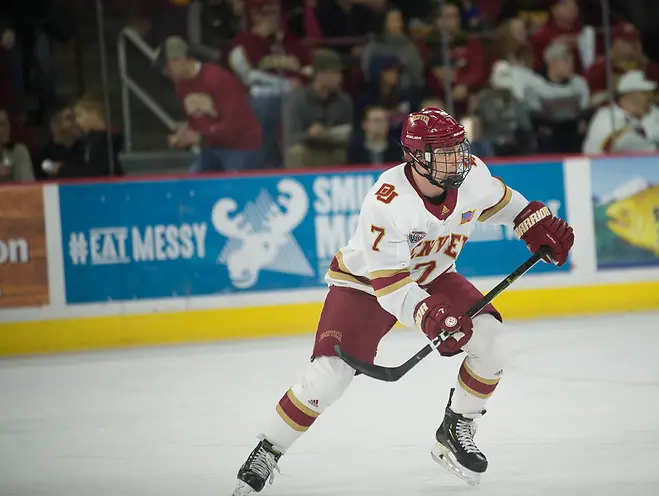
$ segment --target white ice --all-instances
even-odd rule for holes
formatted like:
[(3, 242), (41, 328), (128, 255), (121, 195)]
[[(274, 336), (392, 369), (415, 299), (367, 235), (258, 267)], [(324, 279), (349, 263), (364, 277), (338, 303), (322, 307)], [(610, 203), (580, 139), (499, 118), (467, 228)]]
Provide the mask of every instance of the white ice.
[[(491, 462), (479, 488), (470, 488), (432, 461), (429, 451), (460, 361), (432, 355), (398, 383), (381, 383), (359, 376), (344, 397), (326, 412), (281, 461), (282, 474), (262, 495), (390, 495), (587, 496), (659, 495), (659, 313), (509, 324), (516, 352), (480, 426), (476, 440)], [(238, 468), (255, 445), (257, 433), (283, 393), (306, 365), (313, 337), (81, 354), (55, 357), (0, 361), (0, 496), (35, 496), (230, 495)], [(391, 334), (383, 344), (378, 362), (396, 365), (426, 342), (420, 334), (402, 331)]]

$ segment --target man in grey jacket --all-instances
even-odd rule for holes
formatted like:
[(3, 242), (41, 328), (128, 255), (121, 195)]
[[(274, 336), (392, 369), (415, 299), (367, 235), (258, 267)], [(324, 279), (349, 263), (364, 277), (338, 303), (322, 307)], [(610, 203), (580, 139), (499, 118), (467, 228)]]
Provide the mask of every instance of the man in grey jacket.
[(336, 52), (326, 49), (320, 49), (315, 52), (312, 65), (313, 73), (312, 81), (308, 86), (298, 89), (292, 94), (290, 103), (286, 106), (285, 120), (286, 168), (339, 165), (346, 164), (348, 142), (352, 129), (353, 107), (350, 97), (341, 90), (342, 74), (342, 63), (340, 57)]

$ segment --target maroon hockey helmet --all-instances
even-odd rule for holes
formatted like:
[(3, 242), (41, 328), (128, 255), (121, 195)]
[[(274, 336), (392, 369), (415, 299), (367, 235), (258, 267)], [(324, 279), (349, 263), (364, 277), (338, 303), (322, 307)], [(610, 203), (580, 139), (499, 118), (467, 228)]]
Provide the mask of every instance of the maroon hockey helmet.
[(454, 189), (459, 187), (465, 179), (472, 165), (472, 159), (469, 142), (466, 136), (464, 127), (453, 117), (443, 110), (436, 108), (425, 108), (420, 111), (409, 114), (403, 124), (401, 135), (401, 144), (405, 153), (405, 159), (415, 170), (433, 184), (446, 189)]

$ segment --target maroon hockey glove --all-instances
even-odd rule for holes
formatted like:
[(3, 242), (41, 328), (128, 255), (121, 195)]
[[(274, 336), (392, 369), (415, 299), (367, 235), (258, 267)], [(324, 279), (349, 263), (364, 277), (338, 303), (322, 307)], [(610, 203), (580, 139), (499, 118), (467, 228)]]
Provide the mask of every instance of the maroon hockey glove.
[(573, 229), (565, 221), (554, 216), (549, 209), (542, 202), (532, 201), (517, 216), (514, 221), (514, 231), (527, 245), (531, 253), (537, 253), (542, 246), (547, 246), (551, 251), (551, 259), (544, 256), (543, 260), (549, 263), (553, 262), (560, 267), (566, 262), (568, 254), (574, 242), (574, 236)]
[(443, 332), (452, 336), (447, 339), (438, 347), (438, 351), (444, 355), (450, 356), (459, 352), (464, 345), (468, 342), (473, 333), (473, 324), (471, 319), (467, 316), (457, 314), (452, 309), (449, 300), (441, 294), (437, 293), (421, 301), (417, 306), (414, 313), (416, 325), (432, 340)]

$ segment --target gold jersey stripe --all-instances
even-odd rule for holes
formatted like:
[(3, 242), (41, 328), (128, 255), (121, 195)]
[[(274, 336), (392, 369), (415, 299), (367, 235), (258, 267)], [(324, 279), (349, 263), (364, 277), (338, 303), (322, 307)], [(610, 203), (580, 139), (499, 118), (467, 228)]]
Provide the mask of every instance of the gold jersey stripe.
[(382, 278), (390, 277), (398, 274), (405, 273), (409, 273), (409, 268), (405, 268), (401, 269), (390, 269), (380, 270), (369, 272), (369, 278), (372, 280)]
[(337, 272), (330, 269), (328, 270), (328, 274), (330, 278), (343, 281), (350, 282), (364, 286), (368, 286), (368, 285), (359, 280), (355, 277), (349, 274), (345, 274), (341, 272)]
[(381, 289), (375, 291), (376, 297), (380, 298), (392, 293), (397, 290), (413, 282), (410, 276), (408, 276), (396, 282)]
[(497, 178), (501, 183), (504, 188), (504, 193), (500, 201), (491, 207), (485, 209), (477, 219), (479, 222), (483, 222), (487, 220), (499, 212), (509, 204), (512, 198), (512, 190), (505, 185), (501, 180)]

